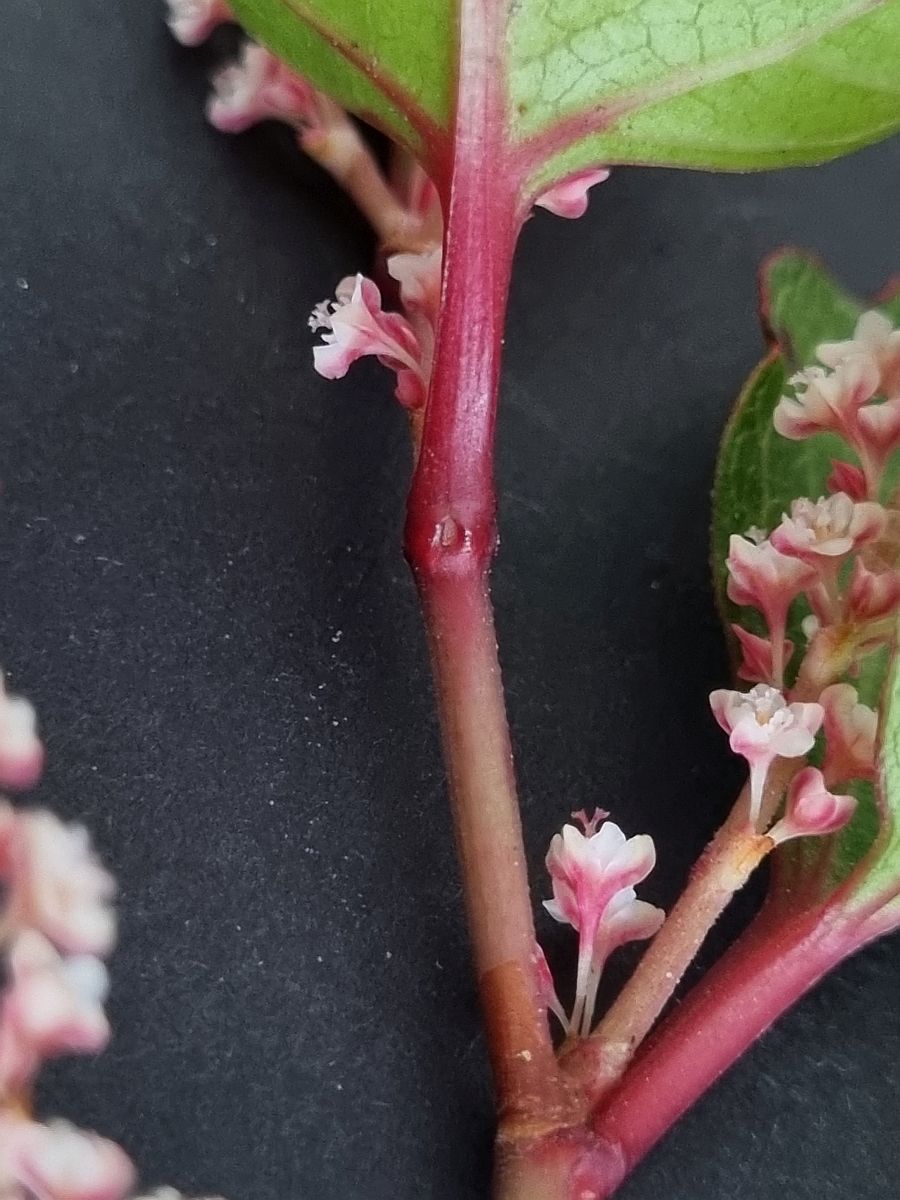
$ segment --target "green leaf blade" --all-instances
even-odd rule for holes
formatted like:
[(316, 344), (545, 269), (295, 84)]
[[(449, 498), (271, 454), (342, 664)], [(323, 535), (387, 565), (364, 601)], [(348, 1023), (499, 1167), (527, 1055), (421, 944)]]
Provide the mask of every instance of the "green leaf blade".
[(423, 125), (429, 124), (433, 132), (448, 130), (453, 102), (455, 4), (450, 0), (430, 0), (424, 5), (415, 0), (388, 0), (379, 7), (352, 0), (231, 0), (234, 13), (246, 30), (349, 110), (361, 115), (401, 142), (427, 156), (428, 147), (423, 143)]

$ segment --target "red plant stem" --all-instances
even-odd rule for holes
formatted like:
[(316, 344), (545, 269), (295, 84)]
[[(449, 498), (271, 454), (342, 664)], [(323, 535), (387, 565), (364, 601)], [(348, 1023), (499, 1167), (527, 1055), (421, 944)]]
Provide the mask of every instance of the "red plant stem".
[(666, 1131), (773, 1022), (839, 962), (869, 939), (854, 923), (821, 909), (786, 918), (764, 909), (749, 930), (740, 938), (660, 1027), (612, 1093), (598, 1108), (593, 1119), (593, 1132), (608, 1151), (607, 1163), (621, 1165), (596, 1182), (600, 1189), (591, 1200), (604, 1200), (613, 1195), (620, 1182)]
[(453, 170), (443, 181), (446, 224), (443, 285), (433, 377), (408, 507), (406, 550), (421, 597), (431, 651), (469, 923), (503, 1125), (508, 1132), (533, 1130), (535, 1121), (558, 1123), (563, 1091), (534, 968), (534, 927), (488, 582), (496, 540), (493, 453), (500, 352), (512, 257), (520, 222), (518, 191), (497, 166), (502, 156), (503, 112), (494, 57), (496, 13), (482, 0), (463, 0), (460, 13), (461, 65)]

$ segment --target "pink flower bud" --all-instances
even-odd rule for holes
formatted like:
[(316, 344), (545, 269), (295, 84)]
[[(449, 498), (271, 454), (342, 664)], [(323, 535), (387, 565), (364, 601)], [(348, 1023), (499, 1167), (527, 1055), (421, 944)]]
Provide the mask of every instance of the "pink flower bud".
[(115, 942), (115, 919), (110, 903), (115, 891), (114, 881), (100, 865), (93, 852), (87, 831), (79, 825), (66, 825), (46, 811), (17, 812), (6, 806), (0, 808), (0, 875), (7, 887), (7, 922), (10, 929), (19, 931), (31, 928), (38, 930), (64, 951), (71, 953), (106, 956)]
[(859, 623), (865, 623), (881, 619), (896, 610), (900, 604), (900, 572), (893, 570), (875, 572), (868, 570), (858, 558), (854, 563), (849, 593), (847, 616)]
[(858, 467), (844, 461), (832, 459), (832, 471), (826, 483), (827, 490), (832, 493), (843, 492), (855, 501), (864, 501), (867, 496), (867, 487), (864, 472)]
[(0, 1008), (0, 1084), (6, 1088), (20, 1088), (31, 1078), (42, 1060), (66, 1053), (97, 1053), (106, 1045), (111, 1032), (102, 1006), (108, 987), (107, 972), (100, 960), (89, 955), (63, 959), (42, 935), (33, 931), (26, 931), (17, 938), (10, 951), (11, 984), (3, 996)]
[(878, 716), (873, 709), (859, 702), (855, 688), (849, 684), (832, 684), (821, 693), (820, 701), (824, 710), (825, 755), (822, 772), (829, 786), (855, 779), (875, 779), (875, 759)]
[(196, 46), (204, 42), (217, 27), (233, 20), (233, 14), (224, 0), (168, 0), (167, 24), (176, 40), (185, 46)]
[(6, 691), (2, 673), (0, 673), (0, 787), (18, 790), (32, 787), (38, 780), (43, 770), (44, 750), (36, 732), (36, 715), (32, 706), (23, 698), (9, 695)]
[(751, 799), (749, 819), (754, 828), (760, 815), (766, 778), (771, 765), (777, 757), (796, 758), (809, 752), (824, 718), (824, 709), (817, 703), (787, 703), (779, 690), (759, 683), (747, 693), (723, 689), (711, 693), (710, 704), (717, 721), (728, 734), (732, 750), (747, 760), (750, 770)]
[(354, 362), (366, 355), (371, 355), (397, 374), (396, 398), (407, 408), (414, 409), (423, 406), (427, 395), (427, 375), (419, 342), (409, 322), (401, 314), (382, 311), (380, 293), (375, 283), (359, 274), (344, 280), (338, 285), (335, 301), (327, 301), (317, 306), (309, 320), (310, 329), (323, 331), (323, 344), (314, 348), (314, 368), (327, 379), (342, 378)]
[(579, 218), (588, 210), (588, 192), (591, 187), (607, 180), (610, 175), (609, 169), (605, 168), (583, 170), (574, 174), (553, 185), (536, 200), (535, 204), (560, 217), (572, 219)]
[(853, 796), (832, 794), (826, 787), (822, 773), (814, 767), (806, 767), (795, 776), (789, 787), (785, 814), (767, 834), (777, 846), (795, 837), (828, 835), (844, 827), (852, 818), (856, 808), (856, 800)]
[(55, 1121), (45, 1125), (30, 1121), (7, 1119), (0, 1122), (0, 1168), (7, 1179), (22, 1188), (35, 1200), (122, 1200), (133, 1186), (135, 1175), (134, 1168), (125, 1153), (113, 1142), (82, 1131), (65, 1122)]
[[(775, 683), (777, 668), (771, 640), (754, 635), (736, 624), (732, 624), (731, 628), (741, 647), (742, 653), (742, 660), (737, 672), (738, 677), (749, 682)], [(789, 662), (794, 650), (793, 642), (783, 638), (780, 662), (782, 668)]]
[(801, 559), (780, 553), (767, 538), (758, 543), (734, 534), (729, 540), (729, 553), (726, 563), (729, 573), (727, 594), (735, 604), (756, 607), (765, 616), (773, 650), (773, 681), (780, 687), (783, 677), (783, 662), (781, 658), (789, 607), (797, 595), (816, 581), (817, 575), (815, 568)]
[(310, 83), (263, 47), (249, 41), (244, 44), (238, 61), (219, 70), (212, 78), (213, 92), (207, 104), (207, 118), (214, 127), (225, 133), (239, 133), (264, 120), (278, 120), (299, 129), (315, 129), (320, 125), (319, 96)]

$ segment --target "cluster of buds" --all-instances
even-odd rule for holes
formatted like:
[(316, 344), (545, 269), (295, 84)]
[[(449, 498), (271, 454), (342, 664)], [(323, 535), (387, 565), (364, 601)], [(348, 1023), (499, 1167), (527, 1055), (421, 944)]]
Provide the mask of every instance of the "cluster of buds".
[(583, 828), (568, 823), (552, 840), (545, 862), (552, 881), (553, 898), (543, 903), (552, 918), (577, 930), (579, 942), (575, 995), (570, 1016), (559, 1001), (543, 952), (537, 947), (536, 960), (540, 991), (547, 1008), (556, 1016), (570, 1037), (588, 1037), (593, 1024), (598, 987), (606, 961), (615, 950), (629, 942), (650, 939), (664, 923), (664, 911), (636, 897), (635, 887), (651, 873), (656, 861), (654, 842), (647, 834), (627, 838), (618, 825), (606, 819), (609, 814), (597, 809), (590, 819), (584, 812), (571, 814)]
[[(136, 1174), (127, 1154), (115, 1143), (62, 1121), (41, 1122), (31, 1116), (34, 1084), (41, 1064), (60, 1055), (99, 1052), (107, 1045), (111, 1030), (103, 1007), (109, 982), (104, 961), (115, 944), (114, 881), (96, 859), (86, 829), (63, 823), (47, 811), (18, 809), (0, 798), (0, 876), (3, 898), (0, 919), (0, 951), (4, 959), (5, 988), (0, 995), (0, 1194), (7, 1200), (122, 1200), (132, 1192)], [(35, 711), (26, 700), (6, 694), (0, 677), (0, 785), (10, 790), (32, 786), (40, 776), (45, 753), (36, 731)], [(166, 1189), (165, 1200), (181, 1200), (179, 1194)]]
[[(864, 656), (894, 640), (900, 589), (898, 513), (883, 504), (887, 468), (900, 445), (900, 334), (883, 314), (873, 311), (861, 316), (851, 339), (818, 347), (819, 364), (797, 373), (773, 414), (775, 429), (795, 441), (827, 433), (840, 435), (857, 461), (834, 461), (827, 497), (796, 499), (771, 534), (754, 528), (729, 540), (727, 595), (735, 604), (756, 610), (766, 624), (765, 637), (738, 624), (732, 626), (743, 654), (738, 675), (756, 685), (747, 693), (719, 690), (710, 696), (714, 715), (729, 735), (731, 748), (747, 760), (750, 770), (749, 821), (756, 832), (763, 833), (781, 797), (765, 797), (765, 787), (773, 763), (780, 758), (802, 764), (821, 730), (824, 734), (823, 769), (801, 768), (789, 784), (784, 815), (767, 833), (775, 844), (793, 837), (831, 834), (851, 820), (856, 804), (851, 796), (828, 790), (874, 777), (878, 714), (861, 702), (851, 681)], [(800, 622), (806, 645), (794, 663), (796, 647), (787, 636), (789, 617), (800, 618), (801, 605), (808, 611)], [(797, 680), (792, 690), (784, 686), (789, 667)]]
[[(322, 343), (314, 348), (314, 368), (327, 379), (342, 378), (355, 360), (370, 355), (397, 375), (396, 398), (412, 414), (423, 412), (430, 382), (440, 296), (443, 222), (438, 191), (420, 164), (398, 148), (388, 173), (384, 173), (356, 124), (343, 109), (265, 48), (247, 39), (237, 60), (215, 73), (206, 116), (222, 132), (239, 133), (262, 121), (275, 120), (295, 129), (300, 147), (336, 179), (372, 224), (384, 251), (391, 301), (400, 311), (384, 310), (381, 291), (374, 281), (358, 273), (339, 282), (334, 299), (317, 304), (307, 324), (322, 335)], [(235, 19), (224, 0), (169, 0), (168, 25), (178, 41), (187, 46), (198, 46), (220, 25)], [(610, 176), (606, 167), (580, 171), (550, 187), (535, 203), (560, 217), (577, 218), (587, 210), (589, 189)]]

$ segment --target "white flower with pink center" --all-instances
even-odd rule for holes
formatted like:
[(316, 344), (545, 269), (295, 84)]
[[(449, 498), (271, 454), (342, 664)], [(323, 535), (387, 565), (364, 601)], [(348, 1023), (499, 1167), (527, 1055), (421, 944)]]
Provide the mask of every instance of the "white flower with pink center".
[(874, 779), (878, 716), (873, 709), (859, 701), (856, 690), (851, 684), (837, 683), (824, 689), (819, 699), (824, 711), (825, 754), (822, 773), (830, 786), (856, 779)]
[(765, 684), (759, 684), (746, 693), (724, 689), (714, 691), (709, 698), (715, 719), (728, 734), (732, 750), (747, 760), (750, 771), (750, 822), (755, 828), (761, 812), (765, 785), (770, 767), (777, 758), (797, 758), (809, 753), (824, 718), (824, 710), (819, 703), (788, 703), (780, 691)]
[(784, 816), (768, 831), (768, 835), (777, 846), (796, 837), (813, 836), (824, 836), (835, 832), (847, 825), (854, 815), (857, 805), (855, 797), (831, 793), (826, 786), (822, 773), (816, 768), (808, 767), (797, 773), (789, 786)]
[(888, 399), (900, 395), (900, 333), (886, 315), (875, 310), (861, 314), (852, 338), (846, 341), (822, 344), (817, 348), (816, 357), (828, 367), (836, 367), (849, 358), (856, 357), (868, 358), (874, 362), (880, 374), (880, 390)]
[(419, 341), (410, 323), (401, 314), (382, 310), (380, 291), (373, 281), (360, 274), (343, 280), (338, 286), (335, 300), (321, 303), (314, 310), (308, 322), (311, 329), (322, 332), (323, 344), (314, 348), (314, 365), (318, 373), (329, 379), (343, 378), (352, 364), (365, 355), (371, 355), (397, 374), (396, 398), (407, 408), (414, 409), (423, 406), (427, 395), (427, 374)]
[(865, 356), (855, 356), (841, 361), (833, 372), (814, 366), (799, 372), (789, 381), (795, 390), (795, 395), (782, 397), (773, 415), (774, 426), (779, 433), (792, 440), (802, 440), (821, 432), (836, 432), (855, 444), (855, 422), (858, 410), (874, 398), (879, 389), (880, 373), (874, 361)]
[(862, 546), (881, 537), (886, 529), (887, 514), (880, 504), (869, 502), (855, 503), (847, 494), (839, 493), (828, 497), (821, 497), (816, 501), (801, 497), (792, 503), (790, 515), (785, 514), (781, 524), (771, 533), (770, 542), (780, 552), (820, 566), (822, 559), (842, 559)]
[(278, 120), (299, 129), (317, 128), (320, 123), (319, 97), (312, 85), (262, 46), (249, 41), (244, 44), (238, 60), (219, 70), (212, 78), (213, 92), (207, 105), (207, 118), (214, 127), (225, 133), (239, 133), (264, 120)]
[(114, 880), (101, 866), (93, 852), (87, 831), (81, 825), (66, 825), (47, 811), (16, 812), (7, 806), (0, 809), (0, 875), (7, 888), (6, 926), (8, 931), (36, 929), (67, 953), (106, 956), (115, 942), (116, 925), (111, 903), (115, 890)]
[(233, 21), (233, 15), (228, 5), (221, 0), (168, 0), (168, 8), (167, 23), (173, 35), (182, 45), (191, 47), (199, 45), (206, 40), (215, 29), (222, 24)]
[(47, 939), (35, 931), (26, 931), (15, 940), (9, 955), (11, 981), (0, 1004), (0, 1084), (4, 1089), (19, 1088), (32, 1078), (42, 1060), (66, 1053), (95, 1053), (103, 1049), (111, 1033), (103, 1008), (108, 986), (108, 976), (102, 961), (92, 956), (61, 957)]
[(26, 1120), (8, 1118), (0, 1122), (0, 1189), (4, 1195), (18, 1196), (20, 1188), (33, 1200), (122, 1200), (133, 1186), (135, 1175), (133, 1166), (125, 1153), (115, 1143), (61, 1121), (44, 1124)]
[(0, 673), (0, 788), (23, 789), (33, 786), (39, 778), (43, 769), (44, 751), (36, 731), (36, 712), (27, 700), (7, 693), (1, 671)]
[(590, 188), (608, 179), (610, 175), (609, 168), (596, 168), (581, 171), (570, 176), (553, 185), (536, 200), (535, 204), (560, 217), (574, 219), (581, 217), (587, 210), (589, 200), (588, 193)]
[(663, 919), (662, 911), (637, 900), (633, 887), (646, 878), (655, 864), (655, 848), (652, 838), (644, 834), (628, 838), (616, 824), (607, 820), (596, 830), (594, 821), (588, 821), (584, 833), (573, 825), (567, 825), (552, 839), (546, 860), (553, 887), (553, 899), (543, 903), (554, 920), (572, 925), (580, 934), (575, 999), (570, 1024), (571, 1031), (586, 1035), (590, 1029), (597, 989), (605, 960), (611, 952), (626, 941), (647, 938), (656, 932)]

